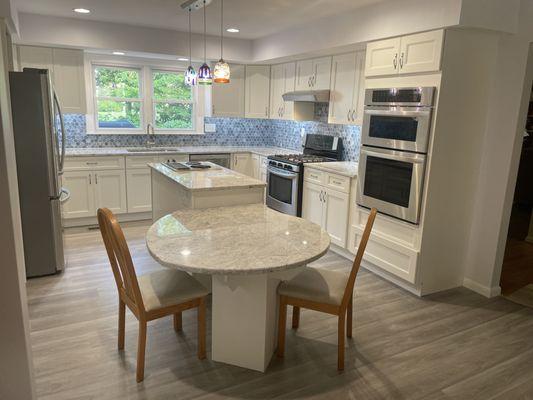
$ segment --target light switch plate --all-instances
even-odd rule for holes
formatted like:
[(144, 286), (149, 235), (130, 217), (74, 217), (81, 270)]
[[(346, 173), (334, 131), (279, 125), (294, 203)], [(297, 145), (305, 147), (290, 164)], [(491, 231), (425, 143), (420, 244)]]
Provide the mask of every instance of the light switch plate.
[(211, 123), (208, 123), (204, 124), (204, 132), (207, 133), (215, 133), (216, 131), (216, 124)]

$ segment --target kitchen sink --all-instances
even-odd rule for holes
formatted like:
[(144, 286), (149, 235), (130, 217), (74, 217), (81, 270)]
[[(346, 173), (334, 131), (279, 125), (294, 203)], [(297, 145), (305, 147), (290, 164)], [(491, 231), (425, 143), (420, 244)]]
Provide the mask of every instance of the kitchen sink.
[(127, 148), (126, 150), (127, 152), (136, 153), (152, 152), (156, 153), (169, 152), (179, 152), (179, 150), (174, 148), (157, 148), (159, 147), (143, 148), (140, 147), (136, 148)]

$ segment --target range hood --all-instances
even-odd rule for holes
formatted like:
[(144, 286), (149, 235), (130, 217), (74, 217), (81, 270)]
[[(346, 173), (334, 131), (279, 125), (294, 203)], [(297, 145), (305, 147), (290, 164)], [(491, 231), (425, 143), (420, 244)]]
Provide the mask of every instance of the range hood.
[(305, 102), (310, 102), (314, 103), (321, 102), (329, 102), (330, 96), (330, 90), (306, 90), (302, 91), (296, 91), (288, 92), (282, 95), (284, 101)]

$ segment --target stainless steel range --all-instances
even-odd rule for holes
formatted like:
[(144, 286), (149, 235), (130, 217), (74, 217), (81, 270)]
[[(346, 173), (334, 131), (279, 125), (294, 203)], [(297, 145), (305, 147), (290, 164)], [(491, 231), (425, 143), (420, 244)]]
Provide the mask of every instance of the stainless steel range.
[(336, 161), (342, 160), (343, 143), (341, 138), (324, 135), (314, 134), (306, 135), (303, 154), (276, 155), (268, 157), (269, 161), (267, 172), (267, 189), (266, 204), (271, 208), (284, 213), (297, 216), (301, 216), (303, 173), (305, 163)]

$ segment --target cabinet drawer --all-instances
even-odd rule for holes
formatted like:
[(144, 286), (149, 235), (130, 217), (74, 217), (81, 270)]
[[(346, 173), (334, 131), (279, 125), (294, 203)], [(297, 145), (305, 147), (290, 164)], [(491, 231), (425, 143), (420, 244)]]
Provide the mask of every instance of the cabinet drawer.
[(304, 170), (304, 180), (314, 183), (319, 184), (324, 184), (325, 182), (325, 177), (326, 173), (322, 171), (314, 169), (306, 168)]
[(349, 193), (350, 189), (350, 178), (345, 176), (327, 173), (326, 175), (325, 184), (328, 187), (340, 191), (344, 193)]
[(155, 156), (126, 156), (126, 168), (129, 169), (142, 168), (146, 168), (148, 163), (155, 163), (159, 162), (159, 157)]
[[(363, 259), (368, 262), (382, 269), (411, 283), (415, 283), (418, 257), (418, 252), (412, 249), (387, 239), (374, 232), (372, 232), (365, 251)], [(357, 252), (358, 245), (361, 239), (363, 231), (362, 229), (357, 228), (351, 230), (349, 248), (353, 253)]]
[(64, 171), (98, 170), (124, 169), (125, 165), (125, 161), (123, 156), (105, 156), (101, 157), (76, 157), (66, 158), (64, 167)]

